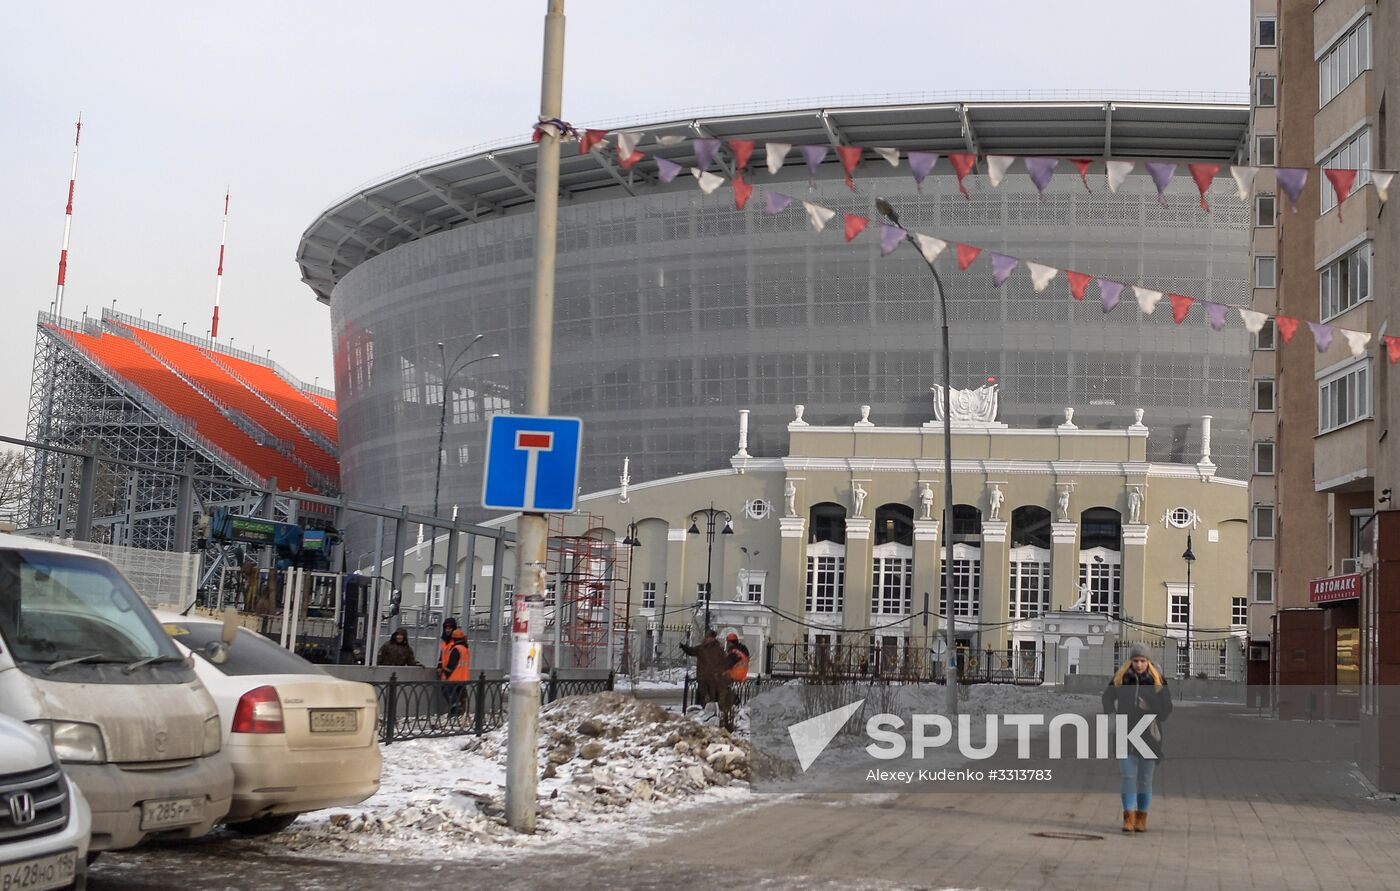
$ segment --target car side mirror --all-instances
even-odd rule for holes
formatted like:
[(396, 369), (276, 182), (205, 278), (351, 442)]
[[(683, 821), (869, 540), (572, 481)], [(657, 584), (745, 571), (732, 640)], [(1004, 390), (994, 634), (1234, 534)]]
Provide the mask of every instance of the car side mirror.
[(232, 646), (236, 638), (237, 632), (240, 626), (238, 620), (237, 611), (231, 607), (227, 607), (224, 612), (221, 639), (225, 646)]
[(211, 641), (204, 646), (202, 653), (204, 657), (213, 665), (224, 665), (229, 661), (230, 655), (230, 645), (223, 641)]

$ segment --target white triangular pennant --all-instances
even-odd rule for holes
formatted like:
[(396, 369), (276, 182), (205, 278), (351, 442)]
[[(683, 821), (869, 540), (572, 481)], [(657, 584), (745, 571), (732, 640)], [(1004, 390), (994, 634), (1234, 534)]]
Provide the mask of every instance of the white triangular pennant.
[(626, 159), (632, 155), (645, 133), (643, 132), (618, 132), (616, 136), (619, 158)]
[(1142, 312), (1151, 314), (1164, 296), (1163, 292), (1157, 291), (1140, 286), (1135, 285), (1133, 288), (1137, 302)]
[(1365, 353), (1372, 337), (1371, 333), (1341, 329), (1337, 329), (1345, 338), (1353, 358), (1361, 358)]
[(1374, 171), (1370, 174), (1378, 196), (1382, 202), (1388, 201), (1388, 189), (1395, 174), (1394, 172), (1378, 171)]
[(899, 148), (883, 147), (875, 147), (872, 150), (894, 167), (898, 167), (900, 159)]
[(1230, 169), (1237, 186), (1237, 195), (1241, 201), (1248, 200), (1252, 185), (1259, 168), (1254, 166), (1234, 165)]
[(1106, 173), (1108, 185), (1111, 192), (1116, 192), (1118, 188), (1125, 180), (1128, 175), (1134, 168), (1135, 162), (1129, 161), (1110, 160), (1106, 162)]
[(716, 174), (706, 171), (702, 171), (696, 167), (690, 168), (692, 175), (696, 177), (698, 181), (700, 189), (706, 194), (711, 194), (725, 182), (724, 178)]
[(836, 215), (836, 211), (804, 200), (803, 204), (809, 219), (815, 231), (822, 232), (826, 224)]
[(1258, 334), (1269, 317), (1264, 313), (1247, 309), (1239, 308), (1238, 312), (1245, 327), (1251, 334)]
[(1026, 260), (1025, 264), (1031, 276), (1035, 293), (1043, 292), (1059, 271), (1057, 268)]
[(921, 233), (913, 233), (921, 253), (928, 263), (933, 263), (943, 250), (947, 249), (947, 242), (941, 239)]
[(1001, 183), (1005, 174), (1011, 163), (1015, 160), (1013, 156), (993, 155), (986, 155), (988, 170), (988, 179), (993, 187), (998, 187)]
[(672, 147), (680, 144), (685, 141), (686, 136), (678, 134), (665, 134), (657, 137), (657, 142), (661, 145), (667, 147)]
[(778, 173), (784, 164), (787, 155), (792, 148), (791, 144), (779, 142), (766, 142), (765, 148), (767, 167), (771, 175)]

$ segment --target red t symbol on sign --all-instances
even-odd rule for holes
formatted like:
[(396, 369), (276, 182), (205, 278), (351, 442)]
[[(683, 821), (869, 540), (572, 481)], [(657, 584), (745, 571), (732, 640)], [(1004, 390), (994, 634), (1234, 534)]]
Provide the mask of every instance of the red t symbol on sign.
[(517, 431), (515, 437), (515, 449), (527, 451), (527, 464), (524, 494), (524, 504), (531, 508), (535, 505), (535, 496), (538, 456), (541, 451), (552, 451), (553, 447), (554, 433), (545, 431)]

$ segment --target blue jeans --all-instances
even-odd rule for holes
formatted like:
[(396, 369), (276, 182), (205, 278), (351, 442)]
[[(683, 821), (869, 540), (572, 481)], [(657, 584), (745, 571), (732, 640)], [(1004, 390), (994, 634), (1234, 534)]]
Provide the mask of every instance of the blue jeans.
[(1152, 796), (1152, 781), (1157, 761), (1144, 758), (1136, 753), (1131, 753), (1120, 761), (1121, 782), (1120, 791), (1124, 810), (1148, 811)]

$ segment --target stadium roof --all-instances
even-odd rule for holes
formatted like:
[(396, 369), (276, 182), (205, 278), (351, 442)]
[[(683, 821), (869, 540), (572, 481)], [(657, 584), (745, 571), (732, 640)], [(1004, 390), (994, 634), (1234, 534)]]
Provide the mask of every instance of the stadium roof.
[[(1094, 100), (1090, 101), (991, 101), (836, 107), (685, 118), (619, 128), (657, 135), (773, 140), (797, 144), (822, 142), (948, 152), (1117, 158), (1152, 158), (1239, 161), (1246, 144), (1250, 108), (1245, 104)], [(337, 281), (357, 265), (395, 247), (435, 233), (508, 214), (527, 212), (533, 207), (537, 146), (527, 143), (449, 156), (370, 184), (324, 211), (303, 233), (296, 257), (304, 280), (326, 304)], [(695, 187), (686, 183), (660, 184), (647, 163), (621, 171), (612, 152), (572, 153), (566, 150), (561, 161), (561, 199), (567, 203)], [(668, 149), (647, 141), (645, 151), (690, 166), (694, 162), (689, 140)]]

